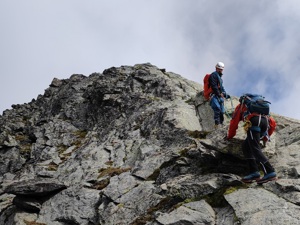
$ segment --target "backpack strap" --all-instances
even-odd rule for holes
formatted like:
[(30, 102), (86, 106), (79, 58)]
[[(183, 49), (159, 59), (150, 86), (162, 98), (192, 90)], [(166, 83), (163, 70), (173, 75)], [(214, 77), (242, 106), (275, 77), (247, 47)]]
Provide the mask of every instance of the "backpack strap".
[[(251, 136), (253, 140), (252, 131), (257, 132), (261, 133), (260, 134), (260, 139), (263, 139), (265, 136), (269, 142), (270, 140), (270, 138), (268, 134), (269, 126), (269, 117), (267, 116), (255, 113), (251, 113), (253, 114), (248, 115), (247, 120), (251, 121), (249, 120), (254, 116), (259, 116), (259, 120), (257, 125), (256, 126), (252, 126), (248, 129), (250, 129)], [(261, 117), (265, 117), (267, 121), (267, 129), (264, 131), (261, 130), (260, 125), (261, 121)]]
[[(259, 120), (257, 125), (256, 126), (252, 126), (251, 125), (250, 130), (253, 131), (261, 133), (260, 122), (261, 124), (261, 114), (258, 115), (259, 116)], [(251, 116), (251, 119), (253, 116), (257, 116), (255, 115)], [(248, 118), (250, 121), (249, 115)]]

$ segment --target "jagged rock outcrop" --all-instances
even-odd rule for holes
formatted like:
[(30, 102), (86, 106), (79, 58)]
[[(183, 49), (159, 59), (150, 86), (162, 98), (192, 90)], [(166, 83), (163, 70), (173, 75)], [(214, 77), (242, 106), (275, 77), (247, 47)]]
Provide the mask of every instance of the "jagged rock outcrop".
[[(173, 73), (149, 64), (139, 64), (134, 66), (112, 67), (100, 73), (95, 73), (88, 76), (74, 74), (68, 79), (60, 80), (55, 78), (45, 92), (29, 103), (21, 105), (13, 105), (13, 109), (4, 111), (0, 119), (0, 224), (17, 225), (29, 224), (44, 225), (64, 225), (71, 224), (90, 225), (145, 224), (149, 225), (194, 224), (299, 224), (300, 194), (299, 182), (300, 172), (299, 133), (300, 121), (275, 115), (278, 126), (270, 141), (264, 149), (275, 167), (280, 179), (260, 186), (255, 184), (245, 185), (240, 182), (240, 176), (245, 174), (246, 168), (240, 147), (245, 136), (242, 126), (233, 141), (223, 141), (229, 122), (229, 116), (225, 121), (225, 126), (217, 130), (213, 129), (212, 113), (208, 102), (204, 101), (201, 94), (202, 86)], [(238, 100), (234, 97), (226, 102), (227, 114), (231, 113)]]

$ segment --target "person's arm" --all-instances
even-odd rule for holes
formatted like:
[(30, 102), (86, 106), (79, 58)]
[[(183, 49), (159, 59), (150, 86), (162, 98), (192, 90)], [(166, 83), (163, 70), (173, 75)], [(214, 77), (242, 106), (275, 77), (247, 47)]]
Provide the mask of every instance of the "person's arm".
[(228, 130), (227, 139), (232, 139), (236, 134), (236, 130), (238, 129), (238, 125), (239, 123), (243, 118), (243, 113), (245, 110), (245, 106), (240, 104), (236, 106), (234, 113), (231, 120), (230, 121), (230, 125)]
[[(221, 77), (220, 78), (220, 86), (221, 92), (225, 95), (226, 95), (226, 93), (225, 89), (223, 85), (223, 81)], [(223, 96), (225, 97), (227, 96)]]

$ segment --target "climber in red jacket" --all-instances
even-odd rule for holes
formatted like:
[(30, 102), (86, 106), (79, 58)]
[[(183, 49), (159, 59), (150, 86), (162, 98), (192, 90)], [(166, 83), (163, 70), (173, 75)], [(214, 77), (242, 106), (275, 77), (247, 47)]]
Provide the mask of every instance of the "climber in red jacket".
[[(246, 104), (240, 99), (240, 104), (236, 106), (234, 113), (231, 120), (227, 136), (224, 138), (228, 140), (231, 139), (236, 135), (236, 131), (238, 127), (240, 121), (245, 121), (244, 128), (247, 132), (247, 136), (242, 145), (242, 148), (244, 156), (247, 160), (250, 172), (249, 175), (242, 178), (242, 181), (246, 183), (250, 183), (255, 180), (259, 184), (261, 184), (273, 180), (277, 179), (276, 176), (277, 176), (274, 169), (266, 157), (262, 152), (260, 144), (260, 140), (263, 140), (264, 145), (268, 141), (270, 136), (274, 131), (276, 127), (276, 123), (273, 117), (269, 115), (264, 115), (254, 112), (250, 113), (248, 108)], [(257, 162), (261, 165), (264, 173), (264, 177), (260, 178), (260, 175)]]

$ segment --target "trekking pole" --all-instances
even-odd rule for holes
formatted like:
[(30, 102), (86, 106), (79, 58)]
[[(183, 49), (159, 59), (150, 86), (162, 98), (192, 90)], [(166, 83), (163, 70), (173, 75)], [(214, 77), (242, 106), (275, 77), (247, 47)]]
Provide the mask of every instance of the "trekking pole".
[(229, 117), (230, 117), (227, 111), (226, 105), (225, 104), (226, 98), (222, 100), (224, 101), (222, 103), (219, 97), (217, 97), (218, 101), (221, 107), (221, 105), (223, 105), (225, 112), (225, 114)]
[(232, 111), (233, 113), (234, 109), (233, 102), (231, 96), (230, 97), (231, 105)]
[[(224, 103), (225, 114), (229, 117), (227, 118), (231, 118), (231, 114), (230, 116), (226, 107), (225, 102)], [(230, 95), (231, 105), (232, 109), (231, 110), (233, 113), (233, 108), (234, 110), (232, 99)], [(227, 99), (226, 98), (226, 100), (227, 100)]]
[(226, 106), (224, 102), (224, 105), (225, 113), (228, 117), (229, 119), (231, 117), (228, 112)]

